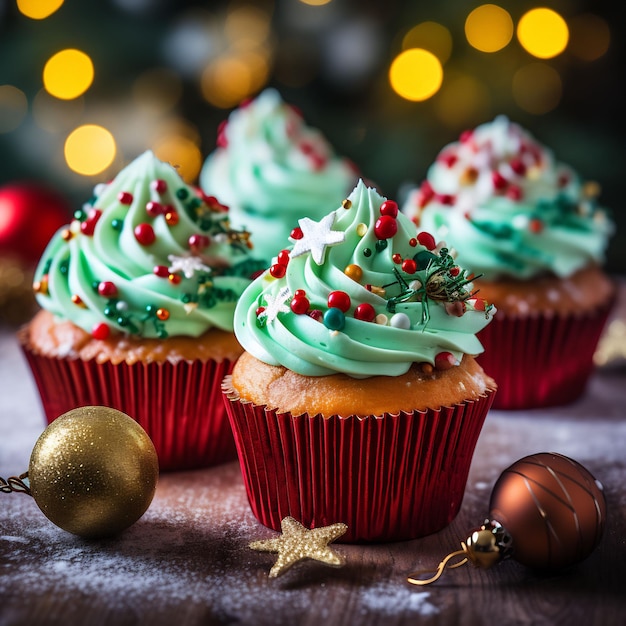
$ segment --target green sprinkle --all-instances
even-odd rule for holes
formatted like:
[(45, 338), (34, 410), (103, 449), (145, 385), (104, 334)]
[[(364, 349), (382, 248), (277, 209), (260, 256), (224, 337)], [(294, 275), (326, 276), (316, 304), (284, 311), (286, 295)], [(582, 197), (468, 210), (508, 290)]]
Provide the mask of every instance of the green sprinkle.
[(111, 226), (114, 230), (119, 231), (121, 231), (124, 223), (123, 220), (117, 219), (113, 219), (111, 222)]
[(176, 191), (176, 196), (179, 200), (184, 201), (189, 195), (189, 190), (185, 188), (181, 188)]

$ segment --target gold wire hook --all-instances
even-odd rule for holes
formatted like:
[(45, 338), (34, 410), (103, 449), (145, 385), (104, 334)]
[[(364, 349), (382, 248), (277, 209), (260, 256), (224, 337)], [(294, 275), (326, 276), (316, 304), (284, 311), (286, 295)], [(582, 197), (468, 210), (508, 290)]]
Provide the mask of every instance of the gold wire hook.
[[(413, 573), (408, 576), (407, 581), (412, 584), (422, 586), (430, 584), (438, 580), (443, 574), (447, 566), (450, 569), (454, 569), (463, 565), (468, 562), (467, 549), (464, 543), (462, 541), (462, 549), (449, 554), (439, 563), (434, 575), (429, 578), (423, 578), (424, 575), (428, 574), (432, 574), (433, 570), (423, 570)], [(465, 556), (458, 562), (451, 565), (447, 565), (451, 559), (463, 555)]]

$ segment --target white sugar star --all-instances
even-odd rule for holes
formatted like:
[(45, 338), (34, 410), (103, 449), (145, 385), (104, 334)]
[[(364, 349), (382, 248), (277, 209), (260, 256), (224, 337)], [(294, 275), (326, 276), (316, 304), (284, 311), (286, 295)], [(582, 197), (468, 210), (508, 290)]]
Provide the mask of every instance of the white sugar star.
[(171, 264), (171, 265), (168, 269), (169, 272), (174, 273), (178, 271), (182, 271), (186, 278), (192, 278), (196, 271), (200, 271), (211, 272), (211, 268), (205, 265), (200, 257), (194, 256), (183, 256), (169, 255), (168, 258)]
[(276, 296), (267, 293), (264, 297), (266, 302), (266, 306), (261, 316), (265, 318), (267, 323), (271, 323), (275, 320), (279, 313), (285, 313), (290, 311), (290, 308), (285, 303), (290, 296), (289, 288), (285, 286), (280, 289), (280, 290)]
[(318, 222), (306, 217), (300, 219), (299, 224), (303, 237), (296, 240), (290, 254), (291, 259), (307, 252), (311, 252), (313, 259), (317, 265), (321, 265), (324, 260), (326, 248), (328, 246), (342, 243), (345, 239), (345, 233), (341, 231), (333, 231), (332, 228), (336, 215), (333, 211)]

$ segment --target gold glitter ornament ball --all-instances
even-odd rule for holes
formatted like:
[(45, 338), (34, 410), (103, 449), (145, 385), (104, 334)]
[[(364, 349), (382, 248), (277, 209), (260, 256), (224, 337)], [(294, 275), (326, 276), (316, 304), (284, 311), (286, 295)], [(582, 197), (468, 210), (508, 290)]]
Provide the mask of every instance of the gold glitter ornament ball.
[(87, 538), (96, 538), (114, 535), (136, 522), (145, 512), (153, 499), (158, 478), (158, 459), (153, 443), (141, 426), (126, 414), (114, 409), (102, 406), (86, 406), (69, 411), (52, 422), (37, 440), (31, 455), (28, 472), (31, 494), (46, 517), (56, 525), (69, 532)]

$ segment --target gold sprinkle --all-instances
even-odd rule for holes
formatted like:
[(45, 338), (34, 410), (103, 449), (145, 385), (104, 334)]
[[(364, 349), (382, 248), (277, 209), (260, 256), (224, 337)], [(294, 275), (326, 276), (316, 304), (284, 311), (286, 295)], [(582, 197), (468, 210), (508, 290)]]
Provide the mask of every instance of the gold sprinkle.
[(363, 273), (362, 269), (359, 265), (355, 264), (349, 264), (344, 270), (344, 274), (356, 282), (358, 282), (361, 280)]
[(386, 293), (384, 288), (373, 285), (369, 285), (369, 290), (376, 295), (383, 297), (384, 297), (385, 293)]
[(432, 365), (428, 363), (425, 362), (421, 364), (421, 366), (422, 372), (427, 375), (431, 375), (433, 373), (434, 369)]
[(72, 295), (71, 300), (74, 304), (82, 308), (87, 308), (85, 304), (82, 300), (79, 295), (76, 294)]
[(63, 240), (67, 242), (68, 241), (73, 238), (74, 234), (72, 232), (68, 227), (61, 232), (61, 236)]
[(347, 199), (344, 199), (342, 202), (342, 207), (347, 210), (351, 208), (352, 204), (351, 200)]
[(474, 183), (478, 177), (478, 172), (474, 167), (469, 167), (460, 175), (460, 183), (463, 185), (469, 185)]
[(362, 223), (361, 223), (357, 225), (356, 229), (357, 235), (361, 236), (361, 237), (365, 235), (366, 234), (368, 229), (366, 224)]

